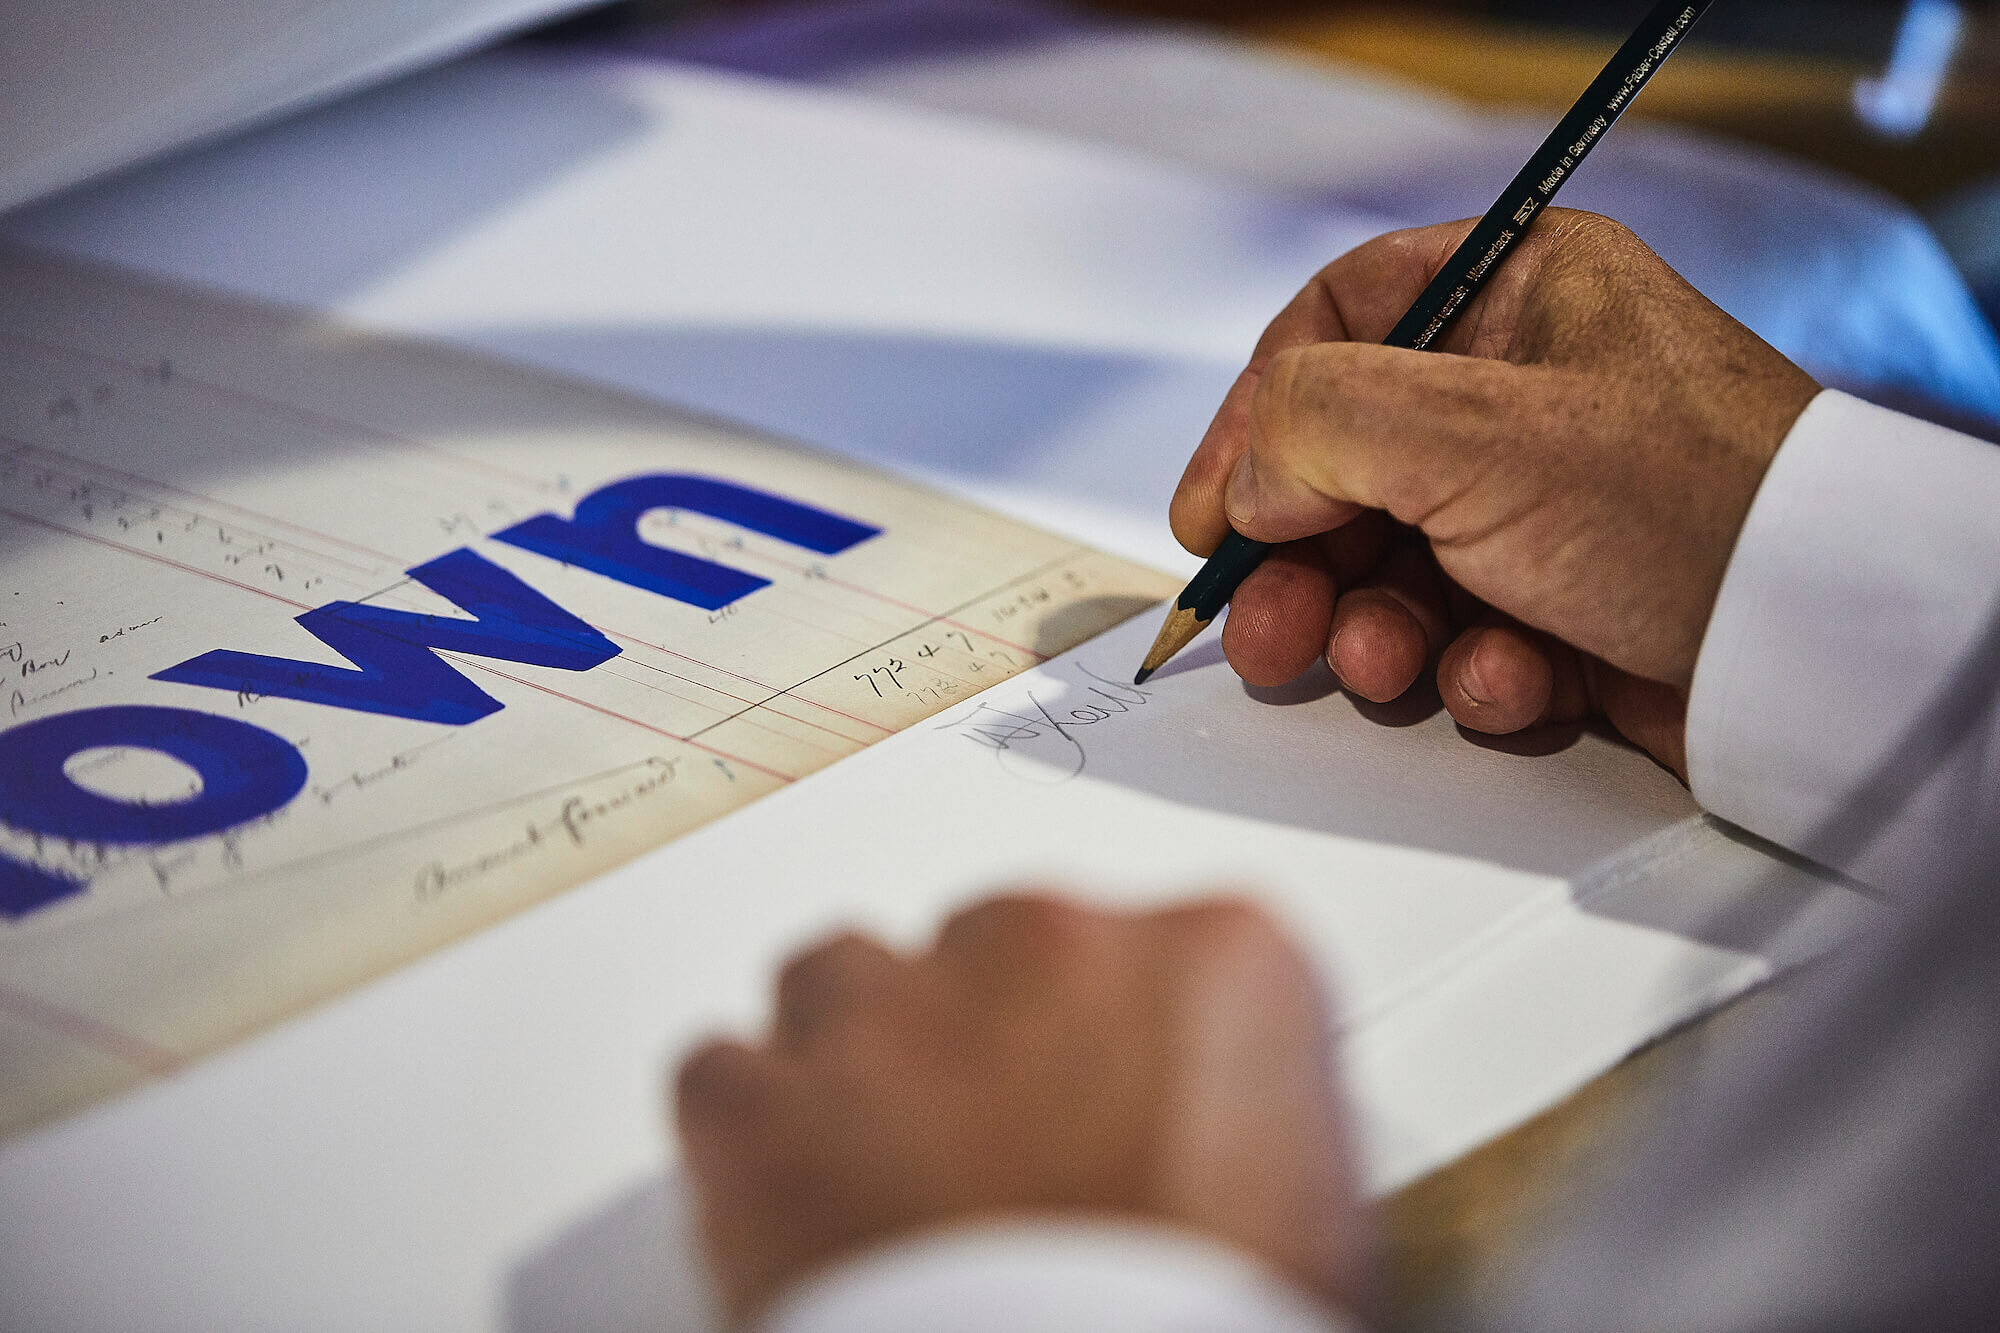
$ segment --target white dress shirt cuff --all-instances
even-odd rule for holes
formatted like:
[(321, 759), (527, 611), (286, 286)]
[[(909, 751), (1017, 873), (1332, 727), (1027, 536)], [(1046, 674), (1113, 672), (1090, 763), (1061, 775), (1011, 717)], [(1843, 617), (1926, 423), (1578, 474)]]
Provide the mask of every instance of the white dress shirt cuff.
[(1040, 1219), (972, 1225), (929, 1233), (856, 1257), (809, 1279), (788, 1293), (758, 1326), (759, 1333), (1155, 1333), (1357, 1333), (1358, 1326), (1340, 1321), (1289, 1282), (1241, 1251), (1190, 1232), (1138, 1222)]
[(1704, 807), (1764, 837), (1886, 889), (1901, 889), (1946, 874), (1991, 811), (1996, 788), (1994, 715), (1980, 687), (2000, 601), (2000, 448), (1829, 390), (1811, 402), (1776, 455), (1737, 541), (1697, 663), (1689, 704), (1687, 739), (1691, 790)]

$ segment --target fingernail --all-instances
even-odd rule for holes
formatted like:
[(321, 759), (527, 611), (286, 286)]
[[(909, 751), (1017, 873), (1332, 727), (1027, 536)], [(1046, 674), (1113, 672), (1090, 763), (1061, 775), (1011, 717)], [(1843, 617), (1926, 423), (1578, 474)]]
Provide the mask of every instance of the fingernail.
[(1460, 689), (1473, 703), (1483, 706), (1489, 706), (1494, 703), (1493, 692), (1481, 669), (1481, 656), (1489, 651), (1486, 646), (1489, 640), (1487, 636), (1482, 635), (1467, 658), (1460, 674)]
[(1240, 529), (1254, 519), (1257, 511), (1259, 483), (1250, 455), (1245, 454), (1236, 465), (1226, 485), (1224, 499), (1225, 512), (1232, 525)]
[(1347, 678), (1339, 660), (1339, 639), (1343, 631), (1336, 631), (1326, 650), (1325, 659), (1327, 665), (1341, 687), (1353, 691), (1356, 687)]

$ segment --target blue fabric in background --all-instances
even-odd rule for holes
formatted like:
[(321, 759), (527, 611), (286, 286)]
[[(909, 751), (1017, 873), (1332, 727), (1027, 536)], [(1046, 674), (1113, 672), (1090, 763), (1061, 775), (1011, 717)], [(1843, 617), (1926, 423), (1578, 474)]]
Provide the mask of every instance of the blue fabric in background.
[(1933, 207), (1930, 217), (1940, 239), (1971, 285), (1975, 297), (1994, 327), (2000, 330), (2000, 176), (1994, 176), (1960, 189)]

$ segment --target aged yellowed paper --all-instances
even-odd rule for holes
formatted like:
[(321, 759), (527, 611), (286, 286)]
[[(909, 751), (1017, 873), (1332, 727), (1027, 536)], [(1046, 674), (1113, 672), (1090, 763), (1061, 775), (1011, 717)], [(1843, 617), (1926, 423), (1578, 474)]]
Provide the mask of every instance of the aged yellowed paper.
[(582, 880), (807, 775), (1124, 620), (1173, 590), (1170, 578), (861, 467), (613, 394), (466, 356), (23, 253), (0, 256), (0, 1077), (0, 1129), (19, 1129), (187, 1060)]

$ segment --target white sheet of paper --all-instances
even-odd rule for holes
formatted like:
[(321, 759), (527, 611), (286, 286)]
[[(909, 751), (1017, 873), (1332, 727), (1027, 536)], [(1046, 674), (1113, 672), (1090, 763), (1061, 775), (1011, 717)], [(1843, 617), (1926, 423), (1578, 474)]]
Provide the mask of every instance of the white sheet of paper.
[(1100, 901), (1135, 905), (1222, 886), (1254, 895), (1297, 930), (1337, 994), (1370, 1187), (1390, 1189), (1547, 1105), (1642, 1042), (1834, 941), (1868, 914), (1866, 900), (1769, 859), (1701, 818), (1677, 784), (1637, 753), (1591, 733), (1555, 738), (1555, 753), (1522, 754), (1466, 740), (1440, 711), (1365, 712), (1322, 677), (1281, 693), (1248, 692), (1206, 641), (1137, 691), (1123, 681), (1154, 631), (1145, 617), (602, 878), (156, 1085), (0, 1147), (0, 1282), (23, 1326), (198, 1328), (704, 1328), (678, 1212), (660, 1090), (672, 1055), (709, 1029), (759, 1022), (772, 967), (815, 933), (851, 923), (915, 942), (953, 907), (1004, 883), (1060, 884)]
[(75, 0), (61, 5), (10, 4), (0, 23), (0, 120), (10, 131), (0, 142), (0, 209), (91, 176), (464, 50), (482, 40), (576, 4), (579, 0), (186, 0), (167, 6), (138, 0)]

